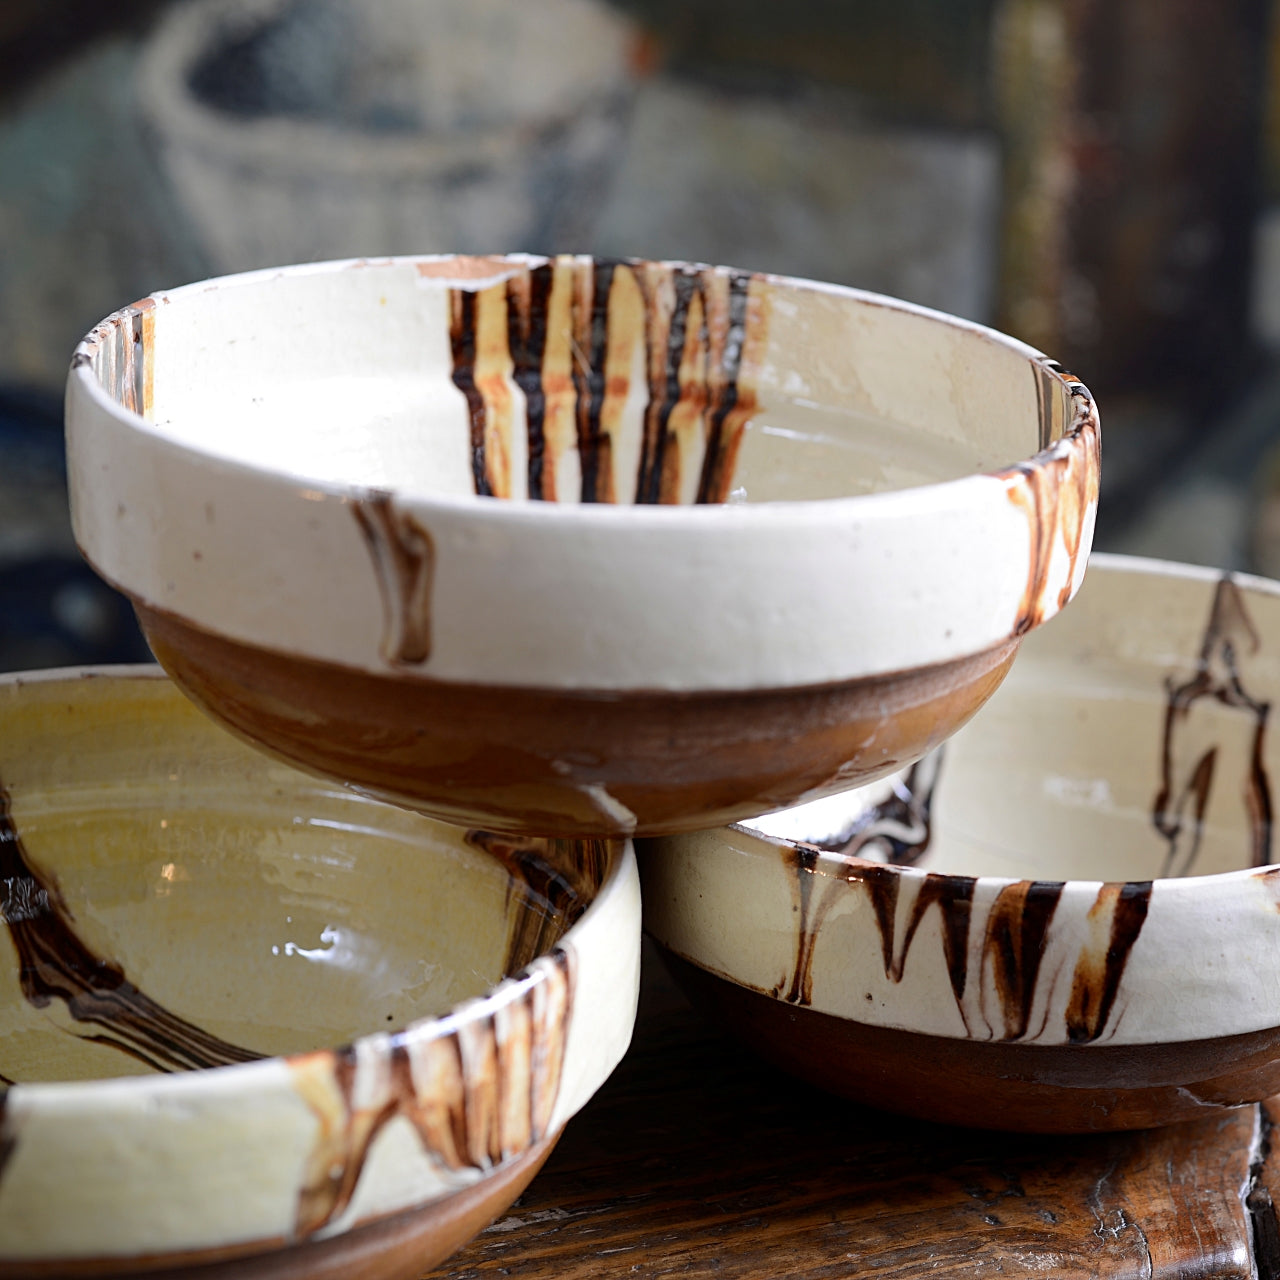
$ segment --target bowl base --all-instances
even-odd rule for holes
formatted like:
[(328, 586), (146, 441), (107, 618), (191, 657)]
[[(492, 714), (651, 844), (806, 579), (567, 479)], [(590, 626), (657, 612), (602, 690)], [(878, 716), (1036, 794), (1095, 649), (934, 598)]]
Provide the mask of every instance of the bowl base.
[(1017, 653), (1018, 639), (953, 662), (832, 685), (747, 691), (621, 692), (482, 686), (366, 672), (280, 653), (227, 639), (135, 601), (138, 616), (156, 657), (186, 694), (224, 725), (291, 762), (456, 825), (520, 835), (576, 837), (673, 834), (737, 821), (892, 773), (931, 750), (967, 721), (999, 686)]
[(949, 1125), (1032, 1133), (1057, 1134), (1144, 1129), (1204, 1117), (1213, 1111), (1250, 1104), (1280, 1092), (1280, 1027), (1212, 1039), (1159, 1044), (1052, 1046), (949, 1038), (863, 1024), (783, 1001), (709, 972), (662, 947), (662, 955), (688, 997), (764, 1059), (818, 1087), (871, 1106)]
[(536, 1144), (499, 1171), (446, 1199), (370, 1221), (326, 1239), (293, 1244), (281, 1243), (252, 1254), (224, 1249), (144, 1258), (95, 1258), (40, 1261), (0, 1261), (0, 1280), (180, 1280), (413, 1280), (437, 1265), (495, 1220), (525, 1189), (551, 1153), (560, 1135), (559, 1131)]

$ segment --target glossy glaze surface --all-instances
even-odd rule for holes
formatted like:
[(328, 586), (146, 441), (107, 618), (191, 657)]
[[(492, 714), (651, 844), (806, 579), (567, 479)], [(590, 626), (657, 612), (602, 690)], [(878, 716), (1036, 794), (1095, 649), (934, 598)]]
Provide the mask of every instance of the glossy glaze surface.
[[(1165, 1123), (1209, 1106), (1255, 1101), (1275, 1087), (1278, 1038), (1274, 993), (1280, 962), (1276, 877), (1270, 864), (1275, 750), (1267, 733), (1270, 707), (1280, 689), (1280, 594), (1274, 584), (1137, 561), (1096, 556), (1087, 585), (1069, 615), (1029, 640), (1013, 675), (975, 720), (932, 758), (881, 784), (722, 830), (653, 844), (647, 854), (649, 928), (675, 952), (708, 973), (760, 994), (756, 1000), (725, 991), (720, 1000), (776, 1057), (815, 1036), (828, 1042), (831, 1060), (813, 1068), (829, 1085), (840, 1075), (854, 1094), (873, 1067), (881, 1084), (867, 1092), (882, 1104), (961, 1121), (966, 1107), (989, 1123), (1044, 1129)], [(1013, 1078), (1029, 1084), (1042, 1074), (1045, 1088), (1013, 1104)], [(1107, 1059), (1130, 1061), (1132, 1098)], [(934, 1063), (950, 1062), (932, 1098), (926, 1083)], [(1093, 1084), (1111, 1091), (1104, 1103), (1088, 1095)], [(819, 1061), (811, 1045), (792, 1066)]]
[[(43, 1266), (52, 1274), (129, 1274), (144, 1265), (253, 1258), (263, 1274), (293, 1274), (289, 1246), (325, 1242), (319, 1257), (367, 1253), (367, 1275), (403, 1274), (406, 1257), (441, 1258), (531, 1177), (566, 1121), (603, 1080), (629, 1040), (638, 960), (638, 902), (631, 854), (616, 842), (508, 841), (484, 831), (450, 828), (276, 765), (211, 726), (155, 668), (89, 675), (73, 673), (0, 680), (0, 853), (10, 965), (0, 965), (0, 1275)], [(376, 1249), (338, 1239), (390, 1215), (410, 1214), (396, 1272)]]

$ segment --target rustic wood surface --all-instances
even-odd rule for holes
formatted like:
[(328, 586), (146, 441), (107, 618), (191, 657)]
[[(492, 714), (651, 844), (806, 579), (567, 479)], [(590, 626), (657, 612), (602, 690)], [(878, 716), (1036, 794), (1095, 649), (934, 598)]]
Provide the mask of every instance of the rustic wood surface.
[(528, 1280), (647, 1276), (785, 1277), (1054, 1276), (1280, 1278), (1280, 1235), (1273, 1200), (1280, 1203), (1280, 1140), (1271, 1144), (1272, 1121), (1280, 1122), (1280, 1100), (1153, 1132), (1050, 1140), (946, 1128), (889, 1116), (820, 1094), (764, 1065), (712, 1028), (683, 1000), (652, 953), (647, 953), (641, 1015), (632, 1049), (610, 1082), (570, 1126), (543, 1171), (509, 1213), (430, 1277), (437, 1280), (506, 1276)]

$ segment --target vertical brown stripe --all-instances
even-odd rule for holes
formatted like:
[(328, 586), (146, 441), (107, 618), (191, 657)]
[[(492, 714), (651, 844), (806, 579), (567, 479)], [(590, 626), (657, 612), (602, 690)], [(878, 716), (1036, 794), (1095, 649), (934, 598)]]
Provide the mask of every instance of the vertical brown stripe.
[(605, 395), (605, 360), (608, 338), (608, 311), (610, 294), (615, 271), (620, 264), (607, 260), (599, 260), (592, 265), (590, 290), (575, 295), (574, 331), (578, 349), (574, 363), (574, 381), (577, 392), (578, 447), (581, 471), (581, 502), (595, 502), (603, 500), (608, 484), (601, 481), (608, 462), (607, 449), (601, 430), (601, 412)]
[(897, 976), (901, 979), (914, 936), (928, 909), (936, 904), (941, 914), (943, 948), (954, 996), (963, 1018), (962, 1002), (967, 983), (967, 954), (974, 893), (977, 881), (972, 877), (930, 874), (926, 877), (913, 906), (904, 939), (902, 959)]
[(1047, 945), (1049, 928), (1064, 887), (1063, 882), (1021, 882), (1005, 886), (1000, 892), (988, 918), (983, 950), (984, 960), (990, 970), (1001, 1009), (1003, 1025), (1001, 1039), (1017, 1040), (1026, 1034), (1036, 993), (1038, 975)]
[(1072, 1043), (1082, 1044), (1096, 1041), (1103, 1033), (1110, 1017), (1129, 956), (1147, 918), (1153, 885), (1148, 881), (1104, 884), (1089, 914), (1091, 924), (1102, 915), (1111, 915), (1105, 949), (1089, 944), (1083, 949), (1074, 974), (1066, 1018), (1068, 1037)]
[(726, 501), (732, 469), (729, 463), (734, 451), (726, 430), (726, 421), (739, 404), (740, 395), (738, 381), (741, 372), (747, 325), (750, 276), (739, 271), (729, 275), (729, 300), (728, 323), (721, 359), (721, 375), (718, 381), (718, 392), (708, 414), (706, 447), (696, 500), (701, 503)]
[(485, 439), (487, 420), (486, 405), (475, 381), (477, 332), (477, 298), (474, 290), (452, 289), (450, 293), (451, 313), (450, 333), (452, 360), (452, 380), (465, 397), (468, 408), (473, 479), (476, 495), (491, 495), (492, 491), (487, 474), (485, 455)]
[(677, 266), (673, 272), (674, 301), (663, 350), (650, 352), (650, 401), (646, 417), (645, 442), (641, 457), (636, 496), (636, 503), (657, 504), (662, 498), (665, 453), (669, 442), (668, 422), (681, 393), (679, 374), (685, 348), (690, 301), (701, 286), (699, 274), (691, 268)]
[(553, 266), (548, 262), (510, 278), (507, 285), (508, 340), (513, 366), (513, 379), (525, 396), (528, 446), (528, 497), (537, 500), (544, 499), (543, 480), (545, 445), (544, 423), (546, 408), (543, 368), (547, 345), (548, 310), (553, 278)]

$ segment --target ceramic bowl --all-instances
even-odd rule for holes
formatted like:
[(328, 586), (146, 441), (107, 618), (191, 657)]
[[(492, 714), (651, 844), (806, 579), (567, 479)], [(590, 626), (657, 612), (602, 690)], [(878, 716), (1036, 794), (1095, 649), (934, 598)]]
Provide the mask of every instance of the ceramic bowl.
[(267, 761), (211, 724), (154, 668), (0, 679), (0, 851), (5, 939), (0, 980), (0, 1277), (191, 1275), (218, 1277), (415, 1277), (501, 1213), (535, 1173), (567, 1121), (607, 1076), (629, 1041), (638, 976), (639, 903), (633, 856), (625, 842), (518, 842), (450, 828)]
[(1280, 694), (1280, 586), (1152, 562), (1098, 556), (1073, 609), (1028, 641), (1013, 674), (980, 715), (940, 751), (886, 783), (718, 831), (651, 842), (641, 853), (647, 924), (691, 988), (760, 1052), (821, 1086), (885, 1107), (952, 1123), (1047, 1132), (1156, 1126), (1280, 1092), (1280, 879), (1273, 865), (1273, 780), (1280, 769), (1280, 747), (1269, 731), (1269, 711)]
[(67, 391), (70, 484), (77, 538), (94, 567), (133, 598), (155, 654), (189, 695), (236, 730), (292, 760), (462, 825), (567, 835), (676, 831), (752, 815), (899, 768), (948, 736), (1000, 683), (1022, 636), (1066, 603), (1082, 579), (1096, 506), (1099, 442), (1093, 403), (1081, 385), (1031, 349), (977, 326), (849, 289), (679, 264), (512, 257), (399, 260), (306, 266), (215, 281), (153, 296), (103, 322), (76, 351)]

